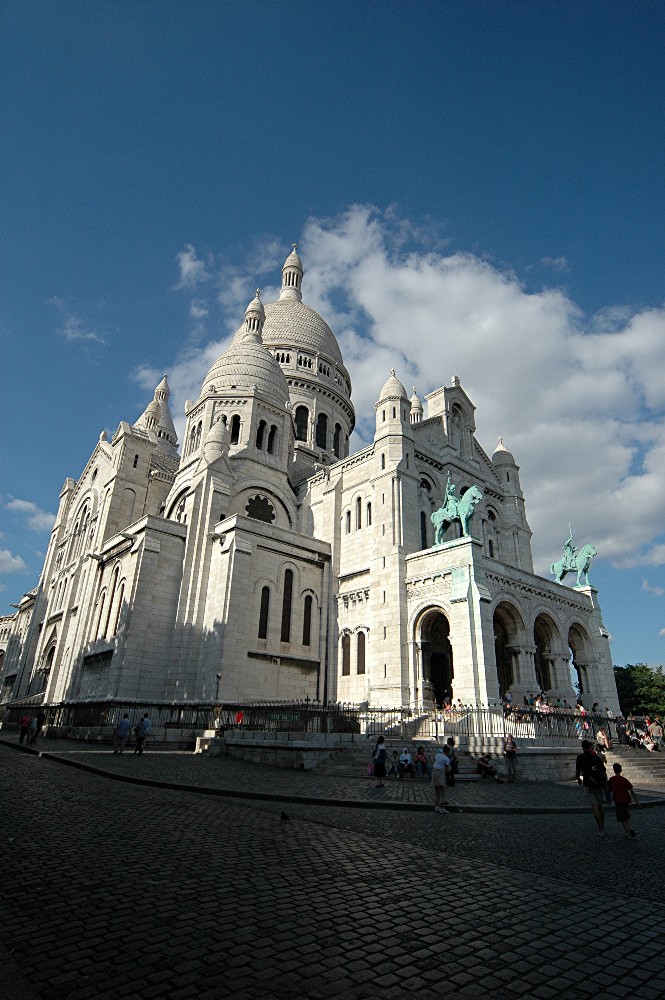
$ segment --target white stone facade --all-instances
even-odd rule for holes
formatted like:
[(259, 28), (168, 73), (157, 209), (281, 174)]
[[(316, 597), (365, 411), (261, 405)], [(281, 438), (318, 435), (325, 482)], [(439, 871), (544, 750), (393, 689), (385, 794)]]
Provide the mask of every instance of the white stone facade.
[[(102, 435), (79, 481), (66, 479), (39, 585), (21, 600), (16, 615), (0, 619), (2, 702), (30, 699), (48, 704), (109, 699), (186, 702), (288, 700), (304, 698), (418, 708), (451, 699), (469, 703), (491, 703), (510, 690), (516, 700), (540, 689), (573, 703), (571, 668), (576, 669), (584, 701), (619, 711), (608, 640), (593, 587), (572, 589), (535, 575), (518, 465), (501, 441), (491, 459), (475, 439), (474, 407), (456, 378), (421, 401), (408, 395), (394, 371), (378, 393), (374, 442), (351, 456), (348, 442), (355, 423), (350, 381), (337, 341), (325, 321), (302, 302), (303, 266), (295, 250), (284, 263), (281, 299), (264, 307), (257, 292), (231, 345), (206, 374), (198, 400), (187, 402), (184, 446), (178, 455), (166, 376), (136, 424), (121, 422), (111, 442)], [(483, 491), (466, 538), (455, 521), (436, 547), (431, 514), (442, 505), (449, 474), (459, 497), (473, 484)]]

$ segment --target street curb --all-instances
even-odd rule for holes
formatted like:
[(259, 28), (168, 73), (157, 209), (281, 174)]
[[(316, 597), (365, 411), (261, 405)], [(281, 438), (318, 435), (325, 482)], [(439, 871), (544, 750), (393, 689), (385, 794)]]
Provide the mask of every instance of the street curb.
[[(199, 785), (189, 785), (121, 774), (80, 761), (66, 758), (55, 753), (33, 749), (0, 738), (0, 744), (27, 753), (103, 777), (129, 784), (235, 799), (347, 808), (432, 813), (433, 803), (420, 803), (335, 799), (312, 796), (219, 788)], [(586, 814), (589, 810), (588, 806), (556, 806), (460, 805), (446, 804), (448, 813), (514, 815), (561, 814)], [(665, 806), (665, 797), (642, 802), (640, 808), (652, 808)]]

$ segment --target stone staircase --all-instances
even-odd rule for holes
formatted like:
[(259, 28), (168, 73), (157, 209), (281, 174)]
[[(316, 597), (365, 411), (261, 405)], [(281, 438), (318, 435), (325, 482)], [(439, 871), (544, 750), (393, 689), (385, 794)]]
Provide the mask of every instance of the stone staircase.
[[(323, 775), (362, 778), (368, 778), (368, 766), (372, 761), (372, 754), (375, 744), (375, 737), (363, 741), (356, 740), (342, 749), (337, 750), (325, 761), (316, 766), (315, 773)], [(418, 746), (422, 745), (431, 765), (434, 757), (435, 743), (424, 739), (416, 740), (404, 737), (391, 739), (387, 737), (385, 743), (388, 754), (388, 771), (394, 750), (399, 755), (405, 746), (414, 757)], [(475, 773), (476, 763), (476, 756), (471, 754), (463, 747), (456, 747), (457, 755), (459, 759), (459, 772), (456, 776), (456, 781), (478, 781), (480, 777)], [(413, 780), (407, 776), (403, 780)]]
[(665, 789), (665, 751), (651, 753), (641, 749), (635, 749), (619, 745), (615, 743), (612, 750), (606, 753), (608, 777), (613, 775), (612, 764), (618, 761), (622, 766), (622, 774), (637, 787), (646, 785), (661, 786)]

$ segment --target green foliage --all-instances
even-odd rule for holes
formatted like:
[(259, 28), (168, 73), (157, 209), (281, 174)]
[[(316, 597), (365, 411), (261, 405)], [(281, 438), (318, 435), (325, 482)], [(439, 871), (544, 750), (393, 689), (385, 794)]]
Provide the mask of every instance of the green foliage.
[(662, 666), (654, 669), (643, 663), (637, 664), (628, 664), (624, 667), (614, 667), (614, 672), (621, 709), (624, 716), (632, 714), (665, 714), (665, 677)]

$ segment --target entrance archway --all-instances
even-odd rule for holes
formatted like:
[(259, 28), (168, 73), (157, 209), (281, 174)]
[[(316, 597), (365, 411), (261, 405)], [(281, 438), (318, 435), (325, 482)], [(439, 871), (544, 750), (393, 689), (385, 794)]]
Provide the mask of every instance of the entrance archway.
[(535, 657), (535, 669), (536, 677), (540, 691), (546, 693), (552, 688), (552, 670), (553, 650), (559, 637), (558, 631), (554, 622), (548, 615), (539, 614), (534, 623), (534, 640), (536, 648)]
[(495, 659), (500, 697), (503, 699), (516, 681), (514, 664), (515, 648), (524, 645), (524, 626), (521, 616), (514, 606), (504, 601), (497, 605), (493, 618), (494, 643), (495, 647)]
[(423, 687), (430, 687), (433, 699), (437, 705), (442, 705), (447, 697), (452, 701), (454, 672), (453, 665), (453, 652), (450, 640), (450, 625), (448, 619), (439, 609), (427, 613), (420, 623), (420, 643), (422, 662)]
[(589, 694), (590, 687), (587, 672), (590, 653), (590, 644), (588, 635), (581, 625), (573, 624), (569, 630), (568, 637), (568, 645), (571, 652), (571, 681), (578, 697)]

